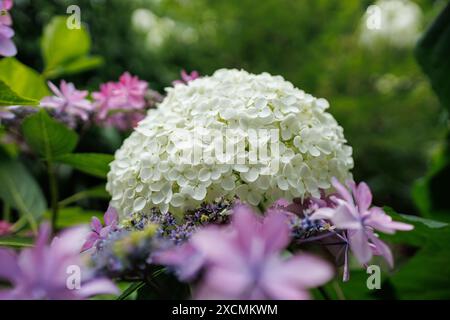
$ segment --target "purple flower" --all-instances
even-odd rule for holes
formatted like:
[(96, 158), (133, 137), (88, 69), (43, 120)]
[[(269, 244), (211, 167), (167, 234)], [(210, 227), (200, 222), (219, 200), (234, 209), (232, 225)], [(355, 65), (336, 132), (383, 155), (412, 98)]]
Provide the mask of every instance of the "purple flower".
[(148, 263), (161, 264), (173, 269), (178, 278), (182, 281), (190, 281), (196, 278), (202, 268), (204, 267), (205, 259), (204, 255), (189, 242), (176, 246), (174, 246), (167, 250), (161, 250), (151, 255), (151, 256), (147, 261)]
[(12, 25), (12, 21), (11, 17), (7, 11), (11, 9), (13, 5), (13, 0), (0, 0), (0, 56), (4, 56), (9, 57), (14, 56), (18, 53), (16, 47), (11, 39), (14, 35), (14, 30), (10, 26)]
[(0, 110), (0, 125), (3, 122), (15, 119), (15, 114), (8, 110), (9, 108), (8, 106), (7, 108), (3, 108), (3, 110)]
[(200, 77), (199, 72), (194, 70), (189, 74), (184, 70), (182, 70), (181, 73), (181, 80), (176, 80), (171, 83), (175, 86), (177, 84), (187, 84), (187, 83), (196, 79)]
[[(15, 251), (8, 249), (0, 249), (0, 279), (5, 280), (12, 286), (8, 289), (0, 290), (0, 299), (82, 299), (99, 294), (117, 294), (118, 290), (112, 282), (105, 278), (95, 278), (85, 264), (80, 254), (80, 245), (85, 234), (84, 228), (76, 228), (67, 230), (57, 237), (48, 245), (50, 233), (50, 228), (48, 224), (42, 224), (39, 233), (33, 248), (24, 249), (18, 255)], [(72, 267), (79, 268), (80, 286), (71, 288), (70, 276)]]
[[(178, 265), (179, 273), (192, 277), (193, 273), (203, 268), (204, 272), (199, 287), (196, 293), (196, 298), (203, 299), (309, 299), (308, 289), (323, 284), (333, 276), (333, 270), (330, 265), (318, 258), (307, 254), (300, 254), (286, 259), (281, 254), (290, 242), (289, 231), (286, 221), (286, 217), (282, 214), (271, 213), (264, 218), (257, 216), (248, 206), (240, 205), (235, 207), (231, 224), (225, 227), (209, 226), (200, 230), (192, 236), (191, 240), (185, 245), (168, 254), (164, 258), (158, 257), (159, 262), (167, 261), (170, 266)], [(190, 260), (191, 264), (185, 262)]]
[(117, 210), (112, 207), (110, 205), (104, 215), (105, 228), (102, 224), (100, 220), (96, 217), (92, 217), (91, 227), (91, 231), (88, 235), (86, 240), (82, 247), (82, 252), (86, 251), (94, 246), (98, 240), (105, 239), (110, 232), (117, 230), (118, 218)]
[(10, 234), (12, 231), (12, 224), (6, 221), (0, 220), (0, 237), (3, 236)]
[(394, 221), (379, 207), (371, 207), (372, 201), (372, 195), (368, 186), (363, 182), (357, 185), (353, 182), (348, 182), (349, 190), (336, 179), (333, 178), (332, 183), (337, 192), (337, 196), (331, 197), (336, 207), (319, 208), (311, 217), (311, 219), (325, 219), (330, 220), (337, 229), (347, 230), (347, 236), (351, 250), (359, 262), (363, 264), (369, 262), (373, 255), (382, 255), (392, 268), (393, 260), (392, 254), (388, 246), (380, 240), (374, 231), (377, 230), (386, 233), (393, 233), (397, 230), (409, 231), (413, 229), (412, 225)]
[(41, 100), (41, 106), (53, 109), (60, 115), (68, 115), (75, 118), (79, 118), (84, 121), (87, 121), (89, 117), (89, 113), (94, 109), (90, 101), (85, 98), (88, 96), (88, 91), (80, 91), (76, 89), (73, 83), (68, 83), (62, 80), (60, 85), (60, 89), (50, 82), (47, 83), (54, 94), (54, 96), (46, 97)]
[(100, 91), (92, 93), (95, 101), (96, 113), (95, 121), (99, 124), (103, 124), (115, 127), (121, 130), (127, 130), (136, 126), (138, 122), (144, 118), (144, 110), (146, 106), (145, 96), (148, 88), (148, 83), (139, 79), (137, 76), (133, 76), (127, 72), (122, 75), (117, 83), (113, 82), (104, 83), (100, 87)]

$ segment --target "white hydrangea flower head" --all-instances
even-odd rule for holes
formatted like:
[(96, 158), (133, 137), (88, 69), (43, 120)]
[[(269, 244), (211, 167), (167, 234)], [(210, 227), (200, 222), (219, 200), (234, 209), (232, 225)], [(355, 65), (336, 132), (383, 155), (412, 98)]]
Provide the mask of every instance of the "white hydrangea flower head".
[[(342, 181), (351, 177), (350, 171), (353, 167), (352, 150), (346, 143), (342, 129), (330, 113), (325, 110), (330, 106), (325, 99), (318, 99), (297, 88), (280, 76), (273, 76), (267, 73), (255, 75), (242, 70), (220, 69), (212, 75), (167, 89), (167, 96), (157, 109), (153, 108), (116, 153), (108, 176), (107, 189), (112, 197), (112, 205), (124, 216), (157, 208), (162, 212), (181, 212), (186, 209), (197, 207), (201, 202), (214, 200), (218, 198), (232, 199), (238, 197), (243, 201), (255, 206), (268, 204), (282, 197), (288, 199), (310, 196), (320, 196), (320, 191), (330, 189), (333, 175)], [(253, 142), (248, 136), (260, 129), (275, 132), (277, 152), (259, 153), (260, 157), (255, 161), (249, 161)], [(218, 145), (222, 147), (214, 132), (233, 132), (224, 140), (227, 148), (223, 154), (213, 152)], [(204, 152), (200, 161), (184, 161), (183, 154), (191, 156), (197, 146)], [(268, 166), (277, 163), (276, 170), (268, 170)], [(256, 141), (269, 142), (267, 137)], [(212, 137), (209, 141), (197, 138)], [(243, 149), (234, 146), (243, 145)], [(186, 139), (187, 135), (195, 138)]]
[(362, 29), (360, 35), (360, 43), (365, 47), (372, 49), (379, 47), (388, 46), (399, 48), (410, 48), (415, 44), (421, 33), (423, 13), (420, 7), (415, 3), (409, 0), (378, 0), (373, 5), (369, 6), (362, 20)]

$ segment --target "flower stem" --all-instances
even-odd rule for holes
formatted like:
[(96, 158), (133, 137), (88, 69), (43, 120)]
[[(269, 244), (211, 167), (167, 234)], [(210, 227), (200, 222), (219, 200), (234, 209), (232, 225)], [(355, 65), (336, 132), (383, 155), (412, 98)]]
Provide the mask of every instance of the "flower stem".
[(323, 286), (319, 286), (318, 289), (322, 296), (323, 296), (324, 300), (331, 300), (331, 298)]
[(12, 221), (11, 220), (11, 208), (8, 204), (4, 203), (3, 210), (3, 220), (7, 221), (8, 222)]
[(55, 172), (55, 168), (52, 162), (53, 161), (48, 161), (47, 166), (48, 175), (50, 191), (51, 211), (51, 222), (52, 230), (55, 232), (57, 229), (57, 223), (59, 206), (58, 201), (59, 196), (58, 193), (58, 186)]

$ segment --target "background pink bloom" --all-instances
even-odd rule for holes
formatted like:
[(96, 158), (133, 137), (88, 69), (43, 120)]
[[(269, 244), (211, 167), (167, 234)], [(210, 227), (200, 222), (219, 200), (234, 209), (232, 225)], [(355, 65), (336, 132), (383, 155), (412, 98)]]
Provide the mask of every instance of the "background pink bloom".
[(133, 76), (127, 72), (120, 77), (119, 82), (110, 82), (100, 85), (100, 91), (92, 93), (95, 101), (96, 113), (95, 121), (99, 124), (116, 127), (121, 130), (127, 130), (136, 126), (138, 122), (145, 117), (145, 112), (146, 102), (145, 97), (148, 87), (148, 83), (139, 79), (137, 76)]
[(12, 224), (8, 223), (10, 222), (0, 220), (0, 237), (8, 234), (11, 233), (12, 228)]
[(17, 50), (16, 47), (11, 39), (14, 35), (14, 30), (10, 26), (12, 25), (12, 21), (11, 17), (7, 11), (11, 9), (13, 4), (12, 0), (0, 0), (0, 56), (5, 56), (9, 57), (17, 54)]
[[(15, 251), (8, 249), (0, 249), (0, 279), (8, 281), (12, 288), (0, 290), (0, 299), (81, 299), (100, 294), (117, 294), (118, 290), (110, 280), (103, 278), (94, 278), (85, 264), (80, 254), (82, 240), (86, 233), (84, 228), (76, 228), (65, 231), (59, 237), (55, 237), (49, 246), (50, 226), (43, 223), (33, 248), (22, 250), (18, 255)], [(72, 290), (67, 287), (68, 271), (68, 266), (78, 266), (81, 271), (81, 288)]]
[(189, 74), (184, 70), (182, 70), (181, 73), (181, 80), (176, 80), (172, 82), (173, 85), (180, 84), (187, 84), (187, 83), (196, 79), (200, 77), (199, 72), (194, 70)]
[(13, 0), (0, 0), (0, 12), (1, 10), (5, 10), (9, 11), (12, 8), (13, 4)]
[(79, 118), (84, 121), (88, 121), (90, 112), (94, 109), (90, 101), (85, 98), (88, 96), (88, 91), (80, 91), (76, 89), (73, 83), (67, 83), (66, 81), (62, 80), (59, 88), (50, 82), (48, 84), (55, 96), (46, 97), (41, 100), (41, 106), (55, 110), (59, 114), (66, 114), (75, 118)]

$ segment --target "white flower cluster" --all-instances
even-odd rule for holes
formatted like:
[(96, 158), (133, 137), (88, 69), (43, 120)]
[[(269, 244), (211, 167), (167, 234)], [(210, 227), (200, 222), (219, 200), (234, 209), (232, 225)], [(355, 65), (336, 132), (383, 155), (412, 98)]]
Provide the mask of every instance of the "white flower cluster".
[(422, 14), (421, 8), (415, 3), (409, 0), (379, 0), (373, 5), (369, 6), (363, 18), (363, 27), (360, 36), (360, 41), (363, 46), (373, 49), (377, 47), (386, 45), (398, 48), (410, 48), (415, 44), (421, 32)]
[[(280, 76), (272, 76), (267, 73), (256, 75), (244, 71), (221, 69), (209, 77), (205, 77), (167, 89), (167, 96), (157, 109), (150, 110), (145, 118), (117, 152), (108, 175), (107, 190), (112, 194), (112, 204), (124, 216), (137, 212), (145, 212), (155, 207), (164, 212), (169, 210), (176, 212), (195, 207), (204, 201), (212, 201), (220, 197), (230, 199), (236, 196), (254, 206), (267, 204), (281, 197), (289, 199), (311, 195), (320, 197), (320, 189), (329, 190), (333, 175), (342, 181), (350, 177), (349, 170), (353, 167), (352, 150), (346, 143), (342, 129), (331, 115), (325, 111), (329, 105), (325, 99), (318, 99), (298, 89)], [(238, 150), (232, 145), (246, 140), (253, 130), (262, 129), (277, 133), (277, 153), (268, 155), (263, 163), (247, 161), (217, 161), (212, 152), (198, 161), (190, 164), (182, 160), (182, 154), (191, 154), (194, 144), (208, 150), (218, 145), (198, 138), (180, 140), (180, 129), (185, 134), (203, 132), (197, 136), (205, 137), (216, 132), (231, 131), (235, 133), (234, 139), (227, 139), (226, 159), (244, 159), (249, 155), (251, 142), (244, 142), (244, 149)], [(266, 163), (278, 162), (278, 171), (268, 171)]]

